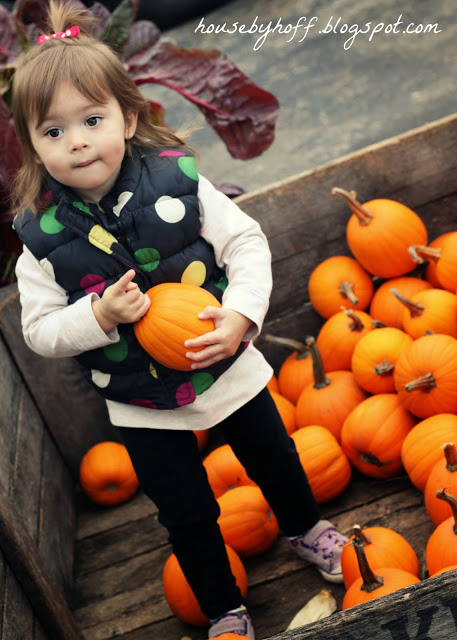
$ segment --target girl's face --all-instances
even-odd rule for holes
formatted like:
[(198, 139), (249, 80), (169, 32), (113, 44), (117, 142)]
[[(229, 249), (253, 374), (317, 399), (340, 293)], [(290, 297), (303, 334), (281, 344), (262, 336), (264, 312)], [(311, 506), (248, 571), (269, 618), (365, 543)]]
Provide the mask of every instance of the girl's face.
[(97, 202), (110, 191), (116, 181), (125, 152), (125, 140), (132, 138), (136, 131), (137, 113), (131, 114), (126, 122), (118, 102), (112, 95), (105, 104), (94, 103), (84, 96), (70, 83), (62, 83), (57, 86), (44, 121), (31, 123), (30, 130), (31, 140), (37, 156), (37, 161), (43, 164), (50, 175), (59, 182), (70, 187), (86, 202)]

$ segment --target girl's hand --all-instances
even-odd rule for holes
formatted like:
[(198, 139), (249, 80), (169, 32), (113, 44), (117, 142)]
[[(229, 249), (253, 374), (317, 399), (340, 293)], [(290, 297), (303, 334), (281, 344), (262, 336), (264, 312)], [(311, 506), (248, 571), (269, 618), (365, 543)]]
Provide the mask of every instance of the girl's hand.
[(183, 345), (188, 348), (205, 347), (197, 352), (190, 352), (186, 353), (186, 357), (193, 361), (190, 369), (198, 369), (205, 368), (223, 359), (235, 354), (245, 333), (252, 323), (247, 317), (234, 310), (208, 306), (197, 316), (201, 319), (213, 319), (215, 324), (215, 330), (202, 335), (194, 339), (188, 340)]
[(131, 323), (137, 321), (145, 314), (148, 309), (150, 304), (150, 300), (148, 296), (141, 292), (137, 284), (131, 281), (135, 275), (135, 271), (131, 269), (116, 282), (108, 287), (101, 298), (92, 303), (93, 312), (101, 328), (107, 333), (114, 329), (119, 323)]

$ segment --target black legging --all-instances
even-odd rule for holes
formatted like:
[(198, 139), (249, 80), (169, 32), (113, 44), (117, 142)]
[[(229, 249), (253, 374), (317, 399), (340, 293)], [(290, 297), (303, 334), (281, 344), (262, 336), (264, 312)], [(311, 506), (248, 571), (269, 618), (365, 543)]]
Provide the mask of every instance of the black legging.
[[(210, 618), (214, 618), (228, 610), (240, 606), (242, 599), (229, 565), (224, 544), (217, 521), (219, 514), (219, 506), (209, 485), (195, 436), (190, 430), (167, 430), (121, 427), (120, 431), (144, 491), (158, 507), (158, 519), (168, 530), (173, 550), (187, 579), (195, 594), (204, 613)], [(284, 533), (289, 536), (301, 534), (314, 526), (321, 517), (298, 456), (293, 440), (288, 436), (268, 390), (264, 389), (261, 393), (226, 419), (219, 425), (225, 438), (253, 481), (257, 483), (275, 514)]]

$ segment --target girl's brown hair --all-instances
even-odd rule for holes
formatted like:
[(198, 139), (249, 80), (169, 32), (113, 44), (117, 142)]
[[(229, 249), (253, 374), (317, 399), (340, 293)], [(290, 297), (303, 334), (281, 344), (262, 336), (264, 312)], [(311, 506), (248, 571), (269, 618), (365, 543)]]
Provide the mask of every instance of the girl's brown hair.
[(138, 121), (135, 136), (126, 142), (129, 151), (132, 145), (152, 147), (167, 146), (181, 146), (186, 148), (184, 132), (173, 133), (167, 129), (153, 125), (149, 117), (149, 105), (116, 55), (109, 47), (98, 41), (91, 35), (96, 22), (85, 9), (80, 9), (70, 2), (58, 2), (51, 0), (49, 4), (48, 21), (49, 33), (59, 33), (75, 25), (79, 26), (81, 35), (77, 37), (48, 40), (31, 48), (18, 65), (13, 78), (13, 94), (12, 105), (17, 135), (23, 154), (23, 162), (14, 182), (12, 198), (13, 210), (22, 212), (29, 208), (34, 214), (39, 210), (46, 170), (42, 164), (38, 163), (29, 132), (29, 125), (37, 126), (44, 120), (57, 85), (61, 82), (71, 82), (85, 97), (97, 103), (105, 103), (112, 95), (117, 99), (125, 119), (132, 113), (138, 112)]

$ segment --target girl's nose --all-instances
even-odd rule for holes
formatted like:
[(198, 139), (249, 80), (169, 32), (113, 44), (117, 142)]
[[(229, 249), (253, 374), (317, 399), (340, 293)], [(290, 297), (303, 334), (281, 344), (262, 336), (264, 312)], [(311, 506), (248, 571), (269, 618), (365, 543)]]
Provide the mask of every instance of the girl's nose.
[(74, 133), (71, 137), (69, 143), (70, 141), (70, 147), (71, 151), (77, 151), (81, 149), (85, 148), (89, 146), (87, 139), (87, 138), (80, 133)]

